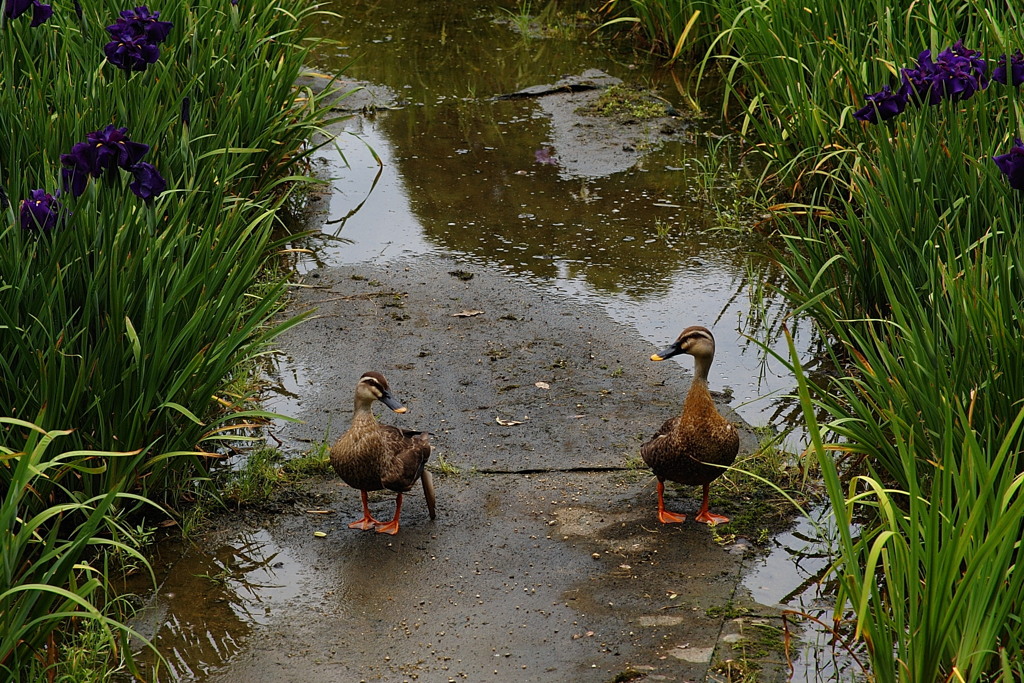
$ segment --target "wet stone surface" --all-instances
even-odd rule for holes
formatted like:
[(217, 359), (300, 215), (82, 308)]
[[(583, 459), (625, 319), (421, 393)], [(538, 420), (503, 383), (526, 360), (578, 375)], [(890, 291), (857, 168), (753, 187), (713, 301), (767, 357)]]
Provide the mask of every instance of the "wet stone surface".
[[(335, 437), (348, 427), (355, 383), (365, 370), (383, 371), (396, 395), (411, 409), (407, 416), (385, 416), (386, 421), (434, 433), (435, 453), (460, 468), (505, 472), (621, 467), (667, 418), (678, 411), (690, 383), (679, 362), (655, 363), (648, 360), (654, 349), (594, 308), (455, 259), (421, 258), (381, 266), (361, 265), (316, 271), (306, 276), (296, 294), (295, 311), (315, 309), (313, 316), (281, 341), (286, 360), (281, 381), (299, 396), (292, 407), (270, 402), (270, 407), (291, 413), (303, 423), (282, 425), (275, 433), (278, 438), (307, 444)], [(743, 430), (742, 453), (757, 446), (749, 430)], [(742, 420), (724, 405), (720, 410), (739, 425)]]
[[(713, 530), (692, 521), (700, 490), (672, 490), (667, 505), (692, 516), (684, 525), (661, 525), (656, 521), (654, 480), (648, 471), (628, 469), (625, 462), (662, 421), (679, 408), (691, 375), (681, 362), (650, 363), (651, 347), (597, 310), (452, 259), (430, 257), (382, 266), (357, 265), (322, 269), (307, 275), (296, 292), (295, 311), (315, 306), (314, 317), (282, 338), (281, 383), (293, 397), (276, 405), (304, 421), (275, 429), (289, 454), (300, 453), (348, 428), (354, 383), (365, 370), (381, 370), (410, 412), (380, 414), (382, 422), (434, 432), (434, 465), (442, 458), (460, 470), (457, 474), (437, 472), (438, 520), (430, 522), (418, 488), (406, 496), (400, 533), (393, 537), (346, 528), (359, 511), (359, 494), (332, 477), (307, 480), (277, 499), (275, 512), (248, 510), (220, 520), (219, 529), (170, 566), (151, 624), (179, 679), (219, 681), (459, 680), (608, 681), (628, 671), (652, 680), (719, 680), (713, 667), (738, 656), (741, 611), (779, 631), (778, 611), (752, 603), (740, 582), (750, 545), (741, 538), (719, 546)], [(371, 495), (375, 516), (387, 519), (394, 508), (393, 494)], [(761, 681), (781, 676), (785, 660), (763, 656)], [(754, 439), (730, 410), (720, 407), (745, 432), (741, 452), (754, 447)], [(713, 508), (729, 515), (730, 501), (713, 499)], [(222, 556), (214, 568), (197, 566), (212, 554)]]

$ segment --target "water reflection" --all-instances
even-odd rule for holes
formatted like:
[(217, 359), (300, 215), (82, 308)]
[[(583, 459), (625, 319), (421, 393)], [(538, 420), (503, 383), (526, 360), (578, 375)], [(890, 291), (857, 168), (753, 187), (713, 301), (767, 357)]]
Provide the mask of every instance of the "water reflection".
[[(778, 398), (792, 389), (791, 377), (746, 337), (763, 337), (750, 323), (751, 301), (780, 275), (763, 256), (759, 237), (746, 232), (710, 230), (715, 219), (703, 199), (702, 183), (716, 183), (705, 171), (720, 165), (712, 156), (725, 148), (713, 141), (714, 121), (681, 122), (649, 148), (620, 155), (630, 160), (623, 170), (598, 177), (576, 174), (557, 161), (576, 152), (552, 142), (560, 136), (547, 99), (495, 100), (493, 96), (547, 83), (596, 68), (628, 82), (650, 87), (681, 112), (688, 109), (676, 85), (686, 79), (602, 44), (585, 27), (575, 33), (558, 28), (533, 39), (511, 29), (510, 19), (520, 3), (415, 3), (360, 0), (327, 5), (340, 15), (318, 29), (339, 43), (317, 55), (319, 68), (388, 87), (399, 95), (400, 108), (349, 121), (346, 130), (360, 137), (342, 136), (339, 152), (325, 150), (322, 169), (337, 179), (328, 214), (351, 244), (338, 245), (328, 240), (313, 245), (319, 253), (300, 266), (300, 271), (330, 262), (355, 263), (439, 253), (486, 263), (520, 278), (594, 303), (656, 345), (670, 341), (685, 324), (699, 323), (714, 327), (721, 342), (715, 365), (719, 385), (731, 386), (740, 415), (756, 425), (765, 425), (788, 411)], [(594, 8), (587, 2), (561, 2), (534, 8), (538, 13), (556, 8), (567, 18)], [(784, 314), (781, 303), (769, 294), (765, 314), (778, 318)], [(799, 348), (806, 349), (811, 339), (798, 335)], [(383, 167), (362, 143), (374, 148)]]
[[(497, 149), (482, 150), (473, 162), (480, 173), (461, 170), (450, 160), (405, 159), (389, 132), (392, 120), (415, 115), (396, 110), (359, 124), (362, 137), (383, 161), (383, 168), (362, 143), (345, 137), (340, 140), (347, 168), (337, 152), (327, 151), (322, 157), (326, 170), (338, 179), (327, 211), (330, 218), (348, 217), (339, 233), (351, 242), (344, 244), (313, 238), (305, 243), (314, 253), (297, 265), (300, 272), (329, 263), (361, 263), (438, 253), (485, 262), (512, 275), (599, 306), (657, 346), (672, 340), (685, 323), (700, 322), (722, 331), (714, 369), (717, 386), (731, 386), (739, 413), (753, 424), (768, 424), (788, 407), (777, 403), (792, 387), (791, 377), (747, 337), (760, 338), (763, 332), (751, 325), (751, 297), (780, 276), (774, 265), (756, 254), (759, 238), (740, 232), (707, 232), (708, 210), (692, 201), (685, 173), (676, 170), (632, 171), (609, 178), (569, 181), (560, 178), (556, 169), (533, 159), (533, 139), (523, 142), (524, 161)], [(768, 297), (765, 317), (783, 316), (782, 302)], [(410, 139), (403, 144), (429, 151), (439, 144), (428, 136), (422, 141)], [(667, 149), (648, 158), (648, 164), (673, 150)]]
[[(576, 73), (593, 66), (596, 58), (607, 59), (604, 48), (589, 33), (593, 26), (582, 26), (579, 31), (548, 31), (545, 38), (533, 39), (517, 34), (510, 25), (510, 12), (518, 13), (522, 3), (517, 0), (498, 2), (449, 2), (415, 3), (373, 0), (335, 1), (322, 3), (323, 8), (338, 15), (323, 19), (316, 31), (337, 43), (325, 46), (318, 55), (318, 66), (362, 80), (390, 85), (410, 104), (441, 104), (468, 98), (487, 97), (554, 80), (568, 73)], [(564, 1), (555, 4), (568, 22), (578, 12), (588, 13), (594, 6), (590, 1)], [(427, 120), (444, 109), (430, 107), (425, 113)]]
[(799, 638), (791, 642), (791, 656), (795, 665), (791, 680), (803, 683), (840, 680), (853, 680), (860, 669), (848, 647), (849, 633), (834, 634), (834, 607), (835, 587), (827, 575), (835, 558), (831, 549), (837, 546), (838, 538), (831, 509), (826, 506), (811, 511), (808, 518), (800, 519), (793, 529), (772, 539), (770, 553), (756, 557), (742, 584), (758, 603), (787, 610), (789, 622), (799, 627)]
[[(275, 544), (267, 530), (246, 534), (212, 548), (188, 550), (181, 544), (161, 544), (158, 554), (174, 560), (150, 604), (136, 616), (132, 626), (152, 642), (164, 656), (171, 680), (188, 680), (201, 678), (223, 666), (244, 647), (247, 639), (256, 627), (270, 622), (272, 606), (275, 602), (293, 601), (303, 595), (300, 562)], [(141, 656), (141, 663), (151, 668), (155, 665), (150, 652), (144, 651)], [(154, 566), (161, 567), (159, 555), (154, 561)]]

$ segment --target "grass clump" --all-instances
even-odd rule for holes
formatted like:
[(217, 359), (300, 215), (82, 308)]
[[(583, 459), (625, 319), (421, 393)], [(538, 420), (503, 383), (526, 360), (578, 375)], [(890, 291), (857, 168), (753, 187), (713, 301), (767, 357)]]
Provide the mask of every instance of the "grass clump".
[(282, 477), (280, 464), (283, 457), (278, 449), (263, 447), (254, 450), (247, 455), (244, 464), (238, 471), (231, 474), (221, 488), (224, 499), (239, 505), (249, 504), (253, 502), (266, 500)]
[[(87, 633), (95, 648), (107, 650), (116, 666), (122, 664), (136, 674), (126, 645), (133, 632), (118, 619), (116, 604), (108, 601), (109, 560), (113, 554), (121, 567), (130, 561), (153, 575), (147, 562), (130, 541), (133, 531), (119, 524), (117, 510), (147, 501), (116, 486), (104, 494), (89, 496), (79, 493), (79, 479), (91, 475), (102, 461), (124, 460), (126, 465), (141, 465), (142, 453), (70, 450), (55, 454), (51, 448), (55, 441), (69, 437), (70, 431), (46, 430), (25, 421), (0, 416), (0, 423), (9, 435), (15, 428), (25, 435), (18, 446), (0, 444), (0, 452), (9, 486), (0, 507), (0, 524), (7, 534), (0, 550), (0, 606), (4, 627), (0, 631), (0, 671), (4, 680), (19, 681), (24, 676), (47, 676), (56, 671), (65, 640)], [(52, 506), (38, 499), (43, 490), (57, 494), (67, 502)], [(62, 628), (66, 622), (77, 627)]]
[(327, 456), (327, 447), (324, 445), (301, 457), (287, 459), (280, 450), (270, 447), (257, 448), (246, 455), (245, 461), (241, 468), (226, 475), (220, 486), (222, 497), (238, 506), (260, 504), (271, 498), (273, 493), (280, 488), (313, 476), (334, 476), (334, 471)]
[(795, 514), (804, 507), (811, 493), (806, 475), (798, 465), (798, 458), (779, 447), (783, 435), (765, 428), (761, 433), (761, 441), (757, 449), (746, 456), (741, 456), (711, 487), (711, 508), (725, 510), (730, 519), (729, 523), (720, 527), (724, 540), (734, 540), (735, 536), (742, 536), (759, 546), (766, 546), (771, 535), (789, 527)]
[(429, 469), (443, 477), (459, 477), (463, 472), (462, 468), (449, 461), (443, 454), (438, 454), (433, 463), (428, 464)]

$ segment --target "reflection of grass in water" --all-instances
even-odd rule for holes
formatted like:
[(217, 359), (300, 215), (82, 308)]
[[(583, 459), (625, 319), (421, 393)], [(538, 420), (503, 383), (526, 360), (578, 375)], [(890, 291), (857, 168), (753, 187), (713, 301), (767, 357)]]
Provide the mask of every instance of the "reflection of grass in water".
[(530, 0), (520, 0), (515, 9), (499, 8), (517, 33), (525, 39), (537, 39), (557, 37), (572, 37), (577, 28), (578, 21), (587, 19), (587, 15), (583, 13), (575, 15), (566, 15), (559, 9), (557, 0), (552, 0), (543, 6), (537, 13), (533, 14), (534, 6)]

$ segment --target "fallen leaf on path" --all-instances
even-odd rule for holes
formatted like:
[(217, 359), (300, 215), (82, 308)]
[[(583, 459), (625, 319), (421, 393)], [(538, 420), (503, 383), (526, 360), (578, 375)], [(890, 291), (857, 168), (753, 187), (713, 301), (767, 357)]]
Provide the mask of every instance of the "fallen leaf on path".
[(506, 420), (496, 416), (496, 421), (499, 425), (506, 426), (511, 426), (518, 425), (523, 423), (522, 421), (512, 420)]
[(321, 509), (317, 510), (307, 510), (304, 512), (311, 514), (332, 514), (336, 511), (332, 510), (328, 510)]
[(315, 537), (322, 538), (327, 537), (327, 533), (320, 531), (316, 531), (312, 533)]
[(452, 317), (472, 317), (483, 314), (485, 312), (481, 310), (470, 309), (466, 309), (452, 315)]

